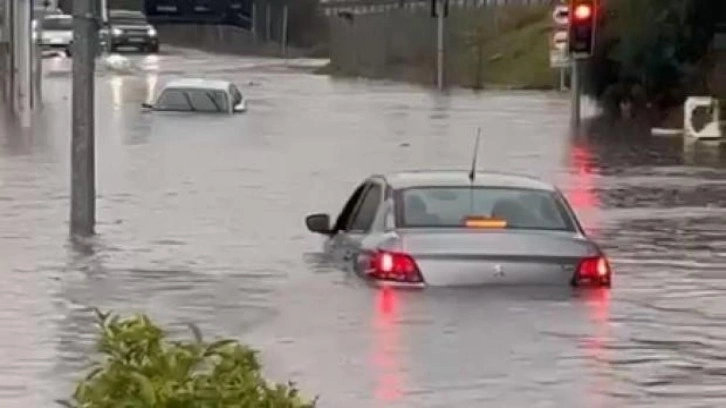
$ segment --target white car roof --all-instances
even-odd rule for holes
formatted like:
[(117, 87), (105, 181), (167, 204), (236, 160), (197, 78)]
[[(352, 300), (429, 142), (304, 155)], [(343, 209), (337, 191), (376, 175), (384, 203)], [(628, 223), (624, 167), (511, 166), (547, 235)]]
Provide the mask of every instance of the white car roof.
[(184, 79), (179, 79), (168, 82), (164, 87), (164, 89), (177, 88), (213, 90), (217, 90), (227, 92), (232, 83), (228, 81), (222, 80), (199, 79), (195, 78), (188, 78)]

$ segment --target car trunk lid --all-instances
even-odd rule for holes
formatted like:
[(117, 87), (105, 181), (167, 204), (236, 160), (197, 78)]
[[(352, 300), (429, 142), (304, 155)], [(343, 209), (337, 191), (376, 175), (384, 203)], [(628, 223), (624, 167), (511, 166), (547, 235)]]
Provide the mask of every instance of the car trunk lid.
[(489, 285), (493, 284), (508, 285), (566, 285), (571, 281), (580, 260), (586, 257), (598, 255), (599, 251), (596, 246), (584, 237), (573, 232), (509, 230), (502, 231), (421, 229), (423, 230), (401, 230), (400, 234), (402, 250), (414, 257), (427, 285), (434, 286)]

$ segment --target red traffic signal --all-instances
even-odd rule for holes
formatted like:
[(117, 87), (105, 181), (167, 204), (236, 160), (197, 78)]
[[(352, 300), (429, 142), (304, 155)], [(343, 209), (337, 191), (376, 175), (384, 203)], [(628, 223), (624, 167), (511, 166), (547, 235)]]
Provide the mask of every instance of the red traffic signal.
[(585, 20), (590, 18), (593, 14), (592, 6), (588, 4), (580, 4), (575, 7), (573, 15), (576, 20)]
[(595, 16), (597, 11), (595, 0), (571, 0), (569, 9), (570, 11), (569, 38), (569, 50), (575, 57), (586, 58), (591, 56), (593, 52), (596, 27), (596, 20)]

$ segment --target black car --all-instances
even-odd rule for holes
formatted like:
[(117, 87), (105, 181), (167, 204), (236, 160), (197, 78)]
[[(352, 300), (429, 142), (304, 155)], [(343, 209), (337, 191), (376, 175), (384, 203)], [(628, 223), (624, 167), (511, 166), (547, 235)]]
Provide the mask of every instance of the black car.
[(102, 30), (101, 35), (101, 41), (107, 44), (109, 51), (113, 52), (122, 47), (129, 47), (148, 52), (154, 53), (158, 52), (160, 45), (156, 30), (148, 21), (145, 15), (138, 11), (120, 10), (109, 10), (108, 17), (108, 27)]

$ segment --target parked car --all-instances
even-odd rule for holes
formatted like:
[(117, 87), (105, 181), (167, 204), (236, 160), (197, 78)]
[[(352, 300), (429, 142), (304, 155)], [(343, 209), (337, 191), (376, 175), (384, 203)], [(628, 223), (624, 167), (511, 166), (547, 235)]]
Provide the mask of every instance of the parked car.
[(156, 30), (148, 21), (146, 17), (143, 13), (137, 11), (123, 10), (109, 10), (108, 15), (108, 26), (101, 29), (100, 34), (100, 39), (101, 43), (106, 44), (109, 51), (114, 52), (122, 48), (133, 48), (143, 52), (157, 53), (160, 48), (160, 44)]
[(73, 19), (71, 15), (57, 14), (51, 14), (44, 17), (40, 20), (39, 34), (40, 38), (39, 43), (43, 51), (59, 51), (70, 55), (70, 48), (73, 38)]
[(155, 111), (182, 112), (225, 113), (230, 114), (246, 111), (246, 100), (235, 84), (228, 81), (219, 80), (197, 79), (192, 78), (171, 81), (165, 85), (153, 104), (142, 104), (145, 109)]

